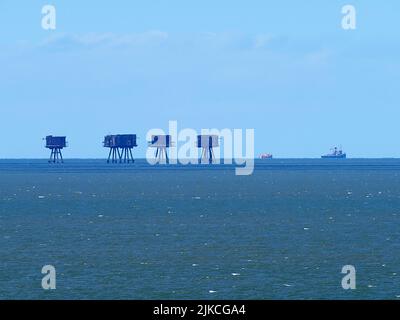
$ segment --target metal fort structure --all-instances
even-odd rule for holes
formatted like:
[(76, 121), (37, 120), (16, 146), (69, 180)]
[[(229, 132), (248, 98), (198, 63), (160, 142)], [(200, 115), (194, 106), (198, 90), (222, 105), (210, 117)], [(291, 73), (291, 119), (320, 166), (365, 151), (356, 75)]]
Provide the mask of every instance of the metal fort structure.
[(46, 136), (45, 141), (46, 139), (46, 148), (50, 149), (51, 151), (50, 157), (49, 159), (49, 163), (59, 163), (59, 162), (63, 163), (62, 150), (63, 148), (67, 147), (66, 137), (64, 136), (56, 136), (48, 135), (50, 136)]
[(118, 134), (116, 135), (108, 135), (104, 137), (103, 146), (110, 149), (108, 158), (107, 163), (122, 163), (130, 163), (130, 162), (134, 163), (134, 157), (133, 159), (132, 149), (137, 146), (137, 139), (136, 134)]
[(157, 148), (156, 149), (155, 154), (155, 158), (158, 163), (164, 163), (162, 162), (169, 164), (169, 159), (168, 155), (167, 150), (172, 144), (171, 143), (171, 135), (153, 135), (150, 142), (149, 143), (149, 147)]
[[(107, 135), (104, 137), (103, 146), (110, 149), (107, 161), (107, 163), (134, 163), (135, 161), (133, 156), (132, 149), (137, 146), (137, 134), (117, 134), (115, 135)], [(219, 135), (197, 135), (197, 147), (201, 149), (201, 154), (199, 158), (199, 164), (214, 164), (216, 159), (214, 149), (220, 147), (219, 139)], [(164, 163), (169, 164), (168, 148), (173, 146), (171, 135), (152, 135), (151, 139), (148, 143), (148, 147), (155, 148), (155, 157), (156, 163)], [(49, 135), (44, 138), (46, 142), (45, 147), (51, 150), (50, 157), (48, 163), (64, 163), (63, 159), (62, 150), (68, 146), (65, 136), (57, 136)], [(331, 153), (320, 156), (323, 159), (347, 159), (347, 154), (343, 152), (342, 148), (334, 147)], [(273, 154), (261, 154), (260, 159), (271, 159)]]
[(199, 161), (199, 163), (205, 164), (206, 163), (212, 164), (215, 157), (213, 149), (215, 147), (219, 147), (219, 137), (216, 135), (198, 135), (197, 138), (197, 147), (202, 149), (201, 154)]

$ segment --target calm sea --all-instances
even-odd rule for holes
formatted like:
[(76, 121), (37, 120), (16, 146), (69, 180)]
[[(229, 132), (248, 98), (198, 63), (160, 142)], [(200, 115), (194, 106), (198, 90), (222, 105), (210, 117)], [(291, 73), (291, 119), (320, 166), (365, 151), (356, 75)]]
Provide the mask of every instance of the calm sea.
[[(232, 166), (151, 166), (141, 159), (133, 165), (106, 165), (103, 160), (68, 160), (62, 165), (48, 165), (45, 160), (0, 160), (0, 299), (9, 299), (285, 299), (395, 299), (400, 297), (400, 160), (273, 160), (256, 161), (254, 175), (236, 177)], [(56, 290), (44, 291), (41, 286), (43, 265), (54, 265), (57, 273)], [(342, 290), (343, 265), (353, 265), (356, 269), (356, 290)]]

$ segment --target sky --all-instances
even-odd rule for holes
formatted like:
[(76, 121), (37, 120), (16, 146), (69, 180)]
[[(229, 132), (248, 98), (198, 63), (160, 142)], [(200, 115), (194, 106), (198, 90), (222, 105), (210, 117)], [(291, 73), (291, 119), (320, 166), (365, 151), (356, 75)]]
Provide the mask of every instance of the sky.
[[(64, 153), (65, 158), (103, 158), (109, 154), (102, 146), (104, 135), (114, 133), (137, 133), (140, 145), (134, 152), (136, 157), (144, 157), (146, 150), (145, 134), (152, 128), (168, 129), (168, 121), (177, 120), (179, 129), (255, 129), (255, 153), (271, 153), (280, 158), (318, 157), (340, 144), (350, 157), (400, 157), (400, 98), (400, 2), (396, 0), (377, 1), (297, 0), (270, 1), (266, 0), (142, 0), (85, 1), (67, 0), (0, 0), (0, 158), (43, 158), (48, 156), (42, 138), (49, 134), (67, 136), (69, 147)], [(357, 30), (342, 30), (342, 6), (352, 4), (357, 12)], [(41, 25), (43, 5), (54, 5), (56, 9), (56, 30), (44, 30)]]

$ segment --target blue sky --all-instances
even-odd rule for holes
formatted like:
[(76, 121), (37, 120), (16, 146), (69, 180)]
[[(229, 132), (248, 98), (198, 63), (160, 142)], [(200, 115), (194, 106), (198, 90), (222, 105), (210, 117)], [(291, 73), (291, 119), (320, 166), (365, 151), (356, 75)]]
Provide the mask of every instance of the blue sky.
[[(111, 133), (138, 133), (141, 146), (134, 151), (137, 157), (145, 156), (145, 133), (152, 128), (167, 128), (169, 120), (177, 120), (180, 128), (243, 128), (255, 128), (255, 153), (269, 152), (278, 157), (317, 157), (336, 144), (341, 144), (351, 157), (400, 157), (399, 127), (400, 111), (399, 99), (400, 67), (400, 2), (394, 0), (380, 1), (338, 1), (334, 0), (282, 1), (169, 0), (123, 1), (42, 1), (0, 0), (0, 129), (1, 139), (0, 158), (48, 157), (41, 138), (48, 134), (68, 135), (70, 147), (65, 152), (66, 157), (105, 157), (108, 153), (101, 146), (103, 135)], [(57, 30), (47, 32), (41, 28), (41, 7), (46, 4), (55, 5), (57, 10)], [(345, 32), (341, 27), (341, 7), (350, 3), (357, 8), (357, 30)]]

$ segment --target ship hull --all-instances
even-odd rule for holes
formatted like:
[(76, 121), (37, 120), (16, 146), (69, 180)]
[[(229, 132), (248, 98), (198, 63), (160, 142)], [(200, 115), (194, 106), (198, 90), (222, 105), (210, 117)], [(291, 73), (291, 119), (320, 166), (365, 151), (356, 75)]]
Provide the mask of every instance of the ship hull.
[(341, 154), (343, 155), (324, 155), (320, 157), (323, 159), (344, 159), (346, 158), (346, 154)]

